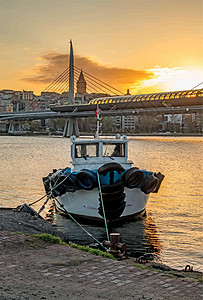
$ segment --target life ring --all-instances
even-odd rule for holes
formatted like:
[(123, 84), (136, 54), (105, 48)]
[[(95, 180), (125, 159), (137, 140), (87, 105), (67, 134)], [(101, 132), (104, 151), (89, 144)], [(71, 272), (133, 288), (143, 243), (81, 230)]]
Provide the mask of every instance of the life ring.
[(102, 193), (112, 193), (121, 189), (122, 188), (124, 188), (123, 182), (121, 180), (117, 181), (117, 182), (113, 184), (107, 185), (102, 184), (101, 187)]
[(95, 174), (89, 170), (85, 169), (83, 169), (78, 172), (76, 176), (76, 183), (78, 187), (86, 190), (90, 190), (94, 189), (97, 185), (97, 179), (96, 174)]
[(151, 175), (145, 179), (144, 180), (141, 186), (141, 191), (145, 193), (146, 194), (148, 194), (154, 191), (156, 188), (159, 182), (159, 179), (152, 174), (153, 175)]
[(124, 167), (118, 163), (108, 163), (103, 165), (98, 169), (98, 173), (101, 175), (105, 175), (109, 172), (113, 171), (117, 171), (119, 174), (125, 171)]
[(123, 174), (122, 178), (125, 186), (131, 189), (134, 188), (135, 188), (142, 182), (144, 177), (144, 173), (142, 171), (135, 167), (129, 169)]

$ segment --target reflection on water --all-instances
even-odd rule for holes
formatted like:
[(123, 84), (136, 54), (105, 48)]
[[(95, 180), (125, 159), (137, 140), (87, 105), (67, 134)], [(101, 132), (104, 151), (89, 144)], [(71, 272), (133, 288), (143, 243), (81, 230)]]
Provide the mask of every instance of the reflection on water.
[[(122, 242), (126, 242), (128, 249), (135, 251), (153, 252), (163, 262), (171, 266), (182, 269), (188, 264), (192, 265), (197, 270), (201, 270), (202, 260), (202, 205), (201, 201), (203, 197), (202, 193), (203, 163), (202, 151), (203, 147), (203, 141), (201, 137), (130, 137), (129, 146), (129, 159), (134, 160), (134, 166), (144, 169), (163, 173), (165, 178), (158, 194), (151, 194), (147, 206), (147, 217), (110, 229), (121, 234)], [(70, 140), (59, 137), (24, 137), (0, 136), (0, 206), (15, 207), (25, 202), (30, 203), (44, 195), (44, 189), (42, 181), (42, 177), (46, 176), (54, 169), (70, 166)], [(71, 237), (86, 243), (93, 242), (73, 223), (56, 214), (54, 223), (68, 232)], [(101, 241), (106, 240), (105, 229), (92, 225), (90, 232)], [(38, 210), (43, 203), (36, 204), (34, 208)]]
[(152, 253), (156, 259), (160, 259), (161, 251), (163, 246), (161, 242), (157, 233), (157, 229), (154, 221), (150, 216), (146, 214), (147, 215), (138, 217), (134, 222), (125, 223), (122, 227), (112, 228), (111, 232), (117, 232), (121, 234), (122, 242), (126, 243), (129, 251), (130, 251), (132, 256), (138, 257), (146, 253)]
[[(152, 218), (146, 215), (138, 217), (132, 222), (127, 222), (121, 225), (117, 226), (113, 225), (108, 228), (109, 233), (120, 233), (121, 237), (120, 241), (127, 244), (127, 248), (128, 252), (130, 252), (132, 256), (138, 257), (146, 253), (152, 253), (155, 258), (159, 259), (162, 246), (158, 236), (156, 227), (154, 222)], [(60, 214), (56, 214), (54, 220), (54, 224), (61, 230), (67, 233), (71, 241), (85, 245), (89, 245), (95, 241), (89, 236), (75, 223)], [(91, 234), (98, 240), (102, 242), (107, 239), (105, 228), (101, 226), (83, 224), (84, 229), (86, 230)]]

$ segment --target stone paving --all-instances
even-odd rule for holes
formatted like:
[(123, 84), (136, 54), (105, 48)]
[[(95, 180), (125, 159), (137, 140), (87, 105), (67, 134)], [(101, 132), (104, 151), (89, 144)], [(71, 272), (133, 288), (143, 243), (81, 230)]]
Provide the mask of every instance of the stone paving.
[[(143, 299), (150, 300), (177, 299), (202, 299), (203, 294), (202, 289), (202, 284), (191, 280), (174, 277), (146, 269), (142, 269), (125, 263), (91, 255), (66, 246), (49, 244), (46, 248), (29, 249), (22, 249), (17, 254), (16, 252), (0, 254), (0, 300), (15, 299), (15, 300), (28, 299), (114, 299), (135, 299), (139, 300)], [(2, 244), (11, 241), (12, 237), (0, 236), (0, 243)], [(25, 236), (19, 236), (22, 241)]]

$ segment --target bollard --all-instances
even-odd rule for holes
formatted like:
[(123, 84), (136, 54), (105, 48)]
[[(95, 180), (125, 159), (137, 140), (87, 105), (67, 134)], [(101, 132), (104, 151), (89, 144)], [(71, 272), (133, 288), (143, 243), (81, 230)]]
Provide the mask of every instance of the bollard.
[(111, 233), (110, 236), (110, 241), (103, 241), (103, 245), (106, 247), (110, 247), (109, 253), (110, 253), (116, 257), (116, 258), (120, 258), (125, 255), (126, 251), (127, 248), (125, 243), (121, 243), (119, 242), (120, 238), (120, 234), (118, 233)]

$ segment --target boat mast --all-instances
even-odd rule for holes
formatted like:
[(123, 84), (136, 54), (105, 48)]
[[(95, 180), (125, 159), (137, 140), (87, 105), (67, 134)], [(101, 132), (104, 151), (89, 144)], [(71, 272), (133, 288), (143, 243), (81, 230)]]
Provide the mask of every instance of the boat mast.
[(101, 110), (98, 105), (97, 103), (97, 108), (95, 112), (97, 117), (97, 122), (96, 133), (95, 138), (99, 138), (100, 134), (101, 134), (100, 131), (100, 123), (101, 117), (100, 116)]

